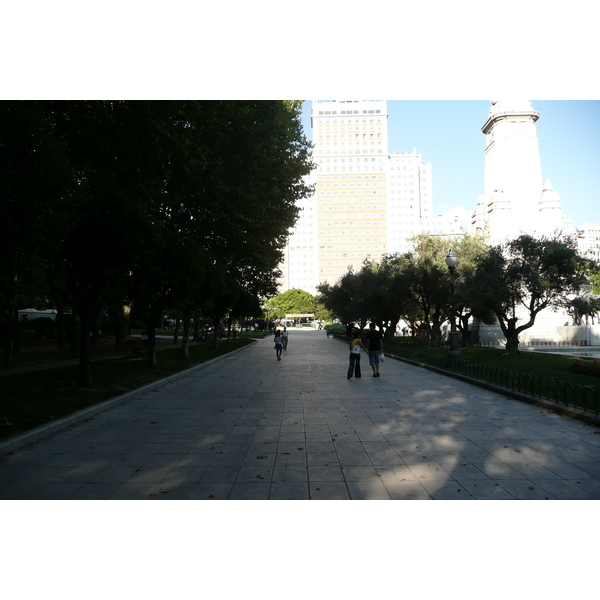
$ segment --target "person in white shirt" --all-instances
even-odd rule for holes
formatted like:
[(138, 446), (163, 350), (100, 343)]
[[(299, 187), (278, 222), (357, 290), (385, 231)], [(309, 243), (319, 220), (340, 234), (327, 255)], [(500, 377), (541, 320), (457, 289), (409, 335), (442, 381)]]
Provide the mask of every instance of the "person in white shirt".
[(282, 336), (283, 350), (287, 350), (288, 338), (288, 332), (286, 327), (284, 326), (281, 336)]

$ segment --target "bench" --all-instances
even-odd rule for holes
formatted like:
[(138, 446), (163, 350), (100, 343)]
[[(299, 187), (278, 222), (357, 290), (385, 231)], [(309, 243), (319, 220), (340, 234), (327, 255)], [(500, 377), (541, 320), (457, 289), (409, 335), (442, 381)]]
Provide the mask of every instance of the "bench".
[(128, 339), (125, 343), (124, 349), (132, 353), (138, 353), (143, 350), (144, 351), (148, 351), (148, 340), (136, 339)]

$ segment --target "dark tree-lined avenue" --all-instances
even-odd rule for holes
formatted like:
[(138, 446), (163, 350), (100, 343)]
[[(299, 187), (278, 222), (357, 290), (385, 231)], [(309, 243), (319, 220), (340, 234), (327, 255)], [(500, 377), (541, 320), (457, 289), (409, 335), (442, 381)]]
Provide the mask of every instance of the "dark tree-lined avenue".
[(102, 308), (110, 305), (125, 318), (132, 304), (143, 317), (150, 342), (149, 363), (155, 365), (154, 331), (164, 310), (177, 309), (187, 325), (193, 313), (218, 320), (257, 305), (251, 299), (274, 294), (282, 250), (299, 211), (295, 203), (309, 192), (302, 179), (310, 172), (310, 144), (305, 138), (300, 120), (300, 101), (9, 101), (0, 103), (0, 192), (2, 196), (0, 295), (6, 337), (5, 362), (9, 365), (15, 342), (15, 325), (19, 294), (30, 286), (51, 297), (60, 316), (68, 305), (74, 309), (80, 331), (80, 385), (92, 386), (89, 352), (90, 337)]

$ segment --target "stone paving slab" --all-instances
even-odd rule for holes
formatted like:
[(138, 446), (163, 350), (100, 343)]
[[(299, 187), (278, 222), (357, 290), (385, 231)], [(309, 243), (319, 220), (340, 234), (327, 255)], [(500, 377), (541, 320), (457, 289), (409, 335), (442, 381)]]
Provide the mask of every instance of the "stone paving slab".
[(363, 378), (347, 380), (348, 347), (318, 331), (292, 330), (282, 361), (276, 361), (270, 338), (188, 374), (145, 389), (87, 420), (55, 432), (37, 442), (0, 457), (0, 499), (18, 499), (297, 500), (367, 500), (566, 499), (600, 499), (600, 435), (596, 427), (412, 365), (389, 359), (381, 368), (381, 378), (370, 377), (367, 355), (362, 355)]

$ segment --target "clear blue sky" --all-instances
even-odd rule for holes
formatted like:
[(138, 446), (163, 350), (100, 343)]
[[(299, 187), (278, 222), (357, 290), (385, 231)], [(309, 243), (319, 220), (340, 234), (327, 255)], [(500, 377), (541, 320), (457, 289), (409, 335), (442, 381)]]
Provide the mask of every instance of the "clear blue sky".
[[(479, 194), (483, 193), (485, 137), (481, 131), (489, 112), (489, 101), (435, 100), (388, 101), (388, 121), (389, 147), (391, 152), (410, 152), (415, 148), (425, 161), (432, 164), (434, 214), (438, 214), (459, 204), (469, 210), (475, 207)], [(536, 124), (543, 178), (551, 180), (553, 187), (560, 195), (564, 214), (572, 217), (574, 226), (582, 226), (585, 221), (596, 223), (600, 222), (600, 101), (581, 101), (531, 100), (533, 108), (541, 114)], [(306, 101), (303, 110), (303, 121), (307, 136), (311, 140), (310, 116), (312, 101)]]

